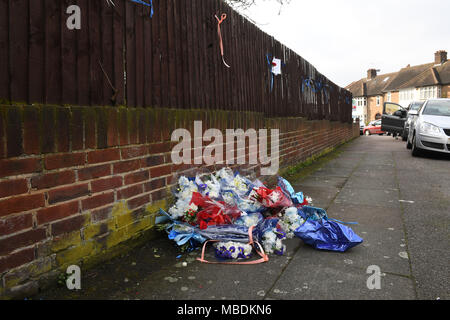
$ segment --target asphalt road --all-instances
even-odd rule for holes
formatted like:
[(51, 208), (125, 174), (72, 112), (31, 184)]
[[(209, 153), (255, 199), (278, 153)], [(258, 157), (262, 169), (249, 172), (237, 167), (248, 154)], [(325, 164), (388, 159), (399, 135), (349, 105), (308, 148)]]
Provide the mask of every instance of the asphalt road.
[[(450, 157), (428, 154), (420, 158), (413, 158), (403, 142), (389, 137), (372, 136), (359, 138), (343, 147), (339, 155), (305, 178), (293, 182), (294, 188), (313, 198), (315, 206), (326, 209), (330, 217), (345, 221), (358, 221), (358, 225), (351, 228), (364, 239), (364, 243), (344, 254), (316, 251), (296, 239), (287, 241), (288, 253), (283, 257), (272, 256), (268, 263), (250, 266), (205, 265), (195, 260), (199, 255), (198, 251), (178, 257), (179, 251), (165, 236), (82, 275), (82, 291), (74, 292), (61, 288), (42, 293), (34, 299), (103, 299), (210, 300), (271, 300), (362, 299), (366, 300), (379, 299), (450, 299), (449, 273), (450, 171)], [(378, 266), (381, 270), (381, 288), (372, 290), (367, 287), (368, 266)]]

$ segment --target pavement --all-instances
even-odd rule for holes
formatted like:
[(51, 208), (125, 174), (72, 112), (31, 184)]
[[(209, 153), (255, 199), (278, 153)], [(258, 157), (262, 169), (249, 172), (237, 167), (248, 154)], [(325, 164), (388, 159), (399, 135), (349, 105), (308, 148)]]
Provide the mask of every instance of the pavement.
[[(82, 277), (82, 291), (71, 291), (62, 287), (42, 293), (32, 299), (114, 299), (183, 300), (380, 300), (450, 299), (449, 270), (450, 252), (449, 248), (450, 196), (450, 157), (431, 153), (414, 159), (403, 141), (384, 136), (370, 136), (357, 139), (340, 148), (337, 156), (333, 157), (307, 176), (292, 182), (295, 189), (313, 198), (314, 206), (326, 209), (330, 217), (344, 221), (358, 221), (358, 225), (352, 226), (353, 230), (364, 239), (364, 243), (343, 254), (339, 253), (316, 251), (297, 238), (286, 241), (288, 250), (285, 256), (271, 256), (269, 262), (250, 266), (208, 265), (195, 261), (201, 252), (195, 251), (177, 259), (180, 253), (174, 244), (164, 236), (126, 254), (85, 272)], [(372, 290), (367, 287), (368, 278), (374, 273), (368, 273), (369, 266), (378, 266), (381, 270), (381, 288)], [(208, 255), (213, 259), (211, 250)]]

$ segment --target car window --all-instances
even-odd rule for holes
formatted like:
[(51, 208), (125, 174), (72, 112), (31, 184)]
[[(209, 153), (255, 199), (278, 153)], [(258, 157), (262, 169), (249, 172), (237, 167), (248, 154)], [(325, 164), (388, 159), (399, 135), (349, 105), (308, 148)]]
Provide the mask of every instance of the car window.
[(433, 100), (428, 102), (424, 109), (422, 114), (424, 115), (441, 116), (445, 116), (450, 117), (450, 100)]
[(418, 111), (423, 105), (423, 103), (412, 103), (409, 110), (412, 111)]
[(396, 104), (387, 102), (388, 103), (385, 103), (384, 113), (387, 115), (394, 115), (394, 113), (400, 110), (401, 110), (401, 106), (400, 106)]

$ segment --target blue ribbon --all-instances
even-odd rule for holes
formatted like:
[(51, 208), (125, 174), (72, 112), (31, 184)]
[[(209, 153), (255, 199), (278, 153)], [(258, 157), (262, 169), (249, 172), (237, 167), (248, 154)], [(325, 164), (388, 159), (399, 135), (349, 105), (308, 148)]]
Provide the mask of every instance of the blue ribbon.
[(271, 93), (273, 89), (274, 79), (274, 75), (272, 71), (272, 64), (270, 60), (271, 57), (272, 59), (272, 55), (268, 54), (267, 53), (266, 58), (268, 63), (269, 69), (269, 71), (271, 75), (271, 82), (270, 87), (270, 91)]
[(152, 0), (150, 0), (150, 3), (144, 2), (146, 1), (138, 0), (130, 0), (133, 2), (147, 6), (151, 8), (150, 16), (152, 19), (154, 12), (154, 10)]
[(328, 219), (328, 220), (343, 224), (353, 225), (357, 225), (360, 223), (354, 222), (345, 222), (335, 219), (331, 219), (332, 218)]

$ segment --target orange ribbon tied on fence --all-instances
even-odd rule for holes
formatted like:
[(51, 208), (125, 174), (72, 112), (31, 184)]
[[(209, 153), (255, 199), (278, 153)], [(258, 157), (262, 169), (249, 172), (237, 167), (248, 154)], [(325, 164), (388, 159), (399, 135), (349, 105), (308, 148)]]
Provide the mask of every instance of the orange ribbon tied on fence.
[(230, 66), (225, 62), (224, 55), (224, 51), (223, 40), (220, 26), (222, 23), (227, 17), (227, 16), (224, 12), (221, 16), (221, 18), (220, 20), (216, 14), (215, 17), (217, 19), (218, 23), (218, 33), (220, 42), (220, 46), (222, 59), (223, 62), (226, 67), (230, 68)]

